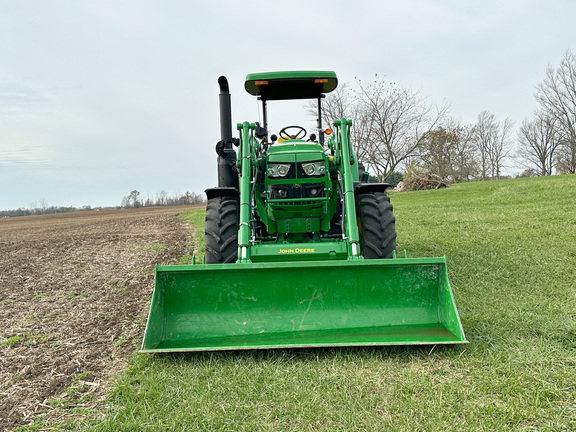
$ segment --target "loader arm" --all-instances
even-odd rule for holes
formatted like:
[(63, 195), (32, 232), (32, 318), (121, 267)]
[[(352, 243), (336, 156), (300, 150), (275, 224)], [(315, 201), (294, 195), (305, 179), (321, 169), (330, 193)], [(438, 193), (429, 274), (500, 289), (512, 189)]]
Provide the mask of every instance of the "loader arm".
[(343, 193), (345, 222), (345, 231), (349, 249), (349, 260), (362, 259), (359, 243), (360, 241), (355, 206), (354, 182), (352, 174), (353, 170), (357, 171), (357, 161), (350, 140), (350, 128), (353, 122), (344, 118), (333, 122), (336, 129), (334, 147), (335, 159), (335, 163), (339, 165), (343, 184)]
[(254, 137), (255, 124), (245, 123), (237, 125), (241, 135), (237, 165), (238, 169), (240, 173), (239, 178), (240, 200), (240, 216), (238, 238), (238, 263), (247, 263), (251, 262), (250, 256), (251, 214), (251, 206), (252, 194), (251, 190), (253, 165), (255, 160)]

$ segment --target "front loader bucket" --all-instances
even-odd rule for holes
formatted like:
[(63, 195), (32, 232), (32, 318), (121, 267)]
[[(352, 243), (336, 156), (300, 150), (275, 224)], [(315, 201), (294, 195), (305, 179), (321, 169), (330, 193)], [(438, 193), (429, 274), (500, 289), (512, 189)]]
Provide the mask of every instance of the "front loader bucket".
[(175, 266), (157, 266), (156, 284), (141, 352), (196, 351), (304, 347), (466, 343), (448, 279), (445, 258), (406, 258), (379, 260), (335, 261)]

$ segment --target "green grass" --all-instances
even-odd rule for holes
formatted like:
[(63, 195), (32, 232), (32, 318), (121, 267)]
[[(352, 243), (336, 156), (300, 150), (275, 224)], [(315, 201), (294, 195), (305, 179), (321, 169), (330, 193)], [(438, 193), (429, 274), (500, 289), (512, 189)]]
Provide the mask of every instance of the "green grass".
[(198, 209), (178, 215), (180, 219), (189, 223), (195, 227), (194, 237), (191, 241), (189, 247), (189, 252), (184, 255), (178, 264), (191, 264), (192, 262), (201, 263), (205, 252), (204, 235), (204, 229), (205, 209)]
[(0, 343), (0, 347), (5, 348), (13, 347), (25, 343), (30, 347), (38, 345), (48, 341), (51, 337), (50, 335), (40, 334), (34, 334), (25, 332), (21, 334), (10, 337), (1, 342)]
[[(127, 371), (120, 376), (109, 397), (107, 410), (99, 420), (80, 420), (68, 427), (75, 430), (106, 431), (214, 430), (233, 431), (378, 431), (576, 431), (576, 204), (576, 175), (456, 185), (444, 190), (392, 194), (397, 222), (398, 246), (413, 257), (447, 255), (450, 279), (469, 344), (461, 346), (316, 349), (150, 355), (134, 354)], [(201, 231), (203, 212), (197, 211), (187, 216)]]

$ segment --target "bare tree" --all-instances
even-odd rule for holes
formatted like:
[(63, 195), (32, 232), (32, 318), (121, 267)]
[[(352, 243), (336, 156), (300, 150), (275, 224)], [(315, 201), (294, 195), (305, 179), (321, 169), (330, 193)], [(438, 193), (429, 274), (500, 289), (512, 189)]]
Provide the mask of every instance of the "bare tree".
[[(332, 127), (334, 121), (344, 118), (351, 119), (353, 124), (351, 131), (351, 140), (358, 159), (362, 161), (367, 161), (369, 157), (366, 153), (365, 147), (359, 144), (368, 141), (370, 134), (370, 130), (371, 124), (366, 117), (366, 113), (360, 109), (357, 92), (352, 89), (348, 83), (343, 83), (337, 87), (335, 91), (327, 95), (322, 104), (323, 125)], [(309, 115), (317, 117), (317, 101), (309, 101), (306, 105)]]
[(46, 213), (48, 207), (48, 203), (46, 199), (44, 198), (43, 197), (40, 201), (40, 206), (42, 210), (43, 213)]
[(557, 158), (556, 169), (558, 173), (575, 174), (576, 172), (576, 146), (574, 142), (566, 141), (562, 141), (558, 147), (558, 154)]
[(160, 192), (156, 194), (156, 202), (155, 204), (156, 206), (160, 206), (167, 205), (168, 194), (165, 190), (161, 190)]
[[(336, 89), (325, 98), (322, 104), (323, 112), (323, 122), (328, 125), (331, 125), (336, 120), (343, 118), (348, 118), (354, 110), (353, 108), (355, 96), (348, 83), (344, 83), (339, 85)], [(308, 113), (313, 116), (317, 116), (317, 108), (316, 101), (312, 100), (307, 103)]]
[(551, 175), (555, 160), (556, 155), (556, 151), (560, 143), (556, 127), (556, 119), (541, 112), (538, 112), (533, 120), (524, 120), (519, 130), (518, 139), (520, 146), (518, 153), (520, 159), (528, 169), (533, 169), (543, 176)]
[[(347, 84), (342, 85), (334, 92), (328, 95), (323, 103), (324, 119), (326, 124), (330, 124), (335, 120), (343, 117), (352, 119), (351, 139), (358, 158), (367, 165), (380, 179), (384, 179), (401, 164), (407, 164), (408, 160), (415, 152), (423, 136), (434, 129), (446, 114), (448, 107), (444, 105), (439, 108), (429, 105), (420, 92), (403, 88), (398, 85), (384, 82), (376, 76), (374, 80), (367, 83), (357, 80), (358, 89), (354, 90)], [(310, 114), (316, 115), (316, 104), (307, 105)]]
[(449, 108), (444, 105), (438, 108), (429, 105), (419, 91), (415, 91), (381, 81), (376, 77), (374, 81), (364, 84), (359, 81), (358, 103), (361, 114), (360, 118), (367, 123), (364, 127), (367, 135), (367, 140), (357, 143), (359, 153), (366, 155), (365, 159), (367, 163), (383, 179), (401, 164), (408, 161), (409, 157), (416, 151), (422, 138), (436, 127), (445, 116)]
[(499, 123), (499, 128), (496, 140), (490, 151), (490, 158), (492, 170), (491, 169), (492, 178), (500, 179), (502, 173), (501, 171), (504, 167), (504, 162), (510, 153), (510, 142), (511, 134), (514, 124), (514, 122), (508, 117), (501, 123)]
[(545, 78), (536, 88), (535, 97), (541, 107), (542, 111), (556, 120), (562, 146), (557, 149), (560, 151), (558, 169), (563, 172), (576, 173), (576, 55), (568, 50), (561, 61), (558, 68), (548, 67)]
[(491, 144), (494, 140), (497, 133), (497, 127), (494, 114), (491, 114), (487, 111), (483, 111), (479, 114), (475, 129), (474, 139), (480, 156), (481, 179), (485, 181), (488, 177), (490, 166), (489, 149)]
[(505, 159), (508, 155), (510, 150), (509, 143), (509, 139), (513, 123), (508, 117), (501, 123), (496, 120), (495, 115), (483, 110), (479, 115), (477, 123), (475, 126), (474, 138), (480, 157), (481, 178), (484, 180), (489, 179), (499, 179), (501, 174)]

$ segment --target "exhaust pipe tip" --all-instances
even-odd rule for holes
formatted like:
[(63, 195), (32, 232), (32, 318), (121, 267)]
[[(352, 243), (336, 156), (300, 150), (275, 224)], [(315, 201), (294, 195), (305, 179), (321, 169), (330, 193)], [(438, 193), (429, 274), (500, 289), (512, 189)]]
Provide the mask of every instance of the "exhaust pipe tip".
[(218, 79), (218, 83), (220, 87), (220, 91), (223, 93), (228, 93), (229, 91), (229, 87), (227, 78), (224, 76), (220, 76)]

